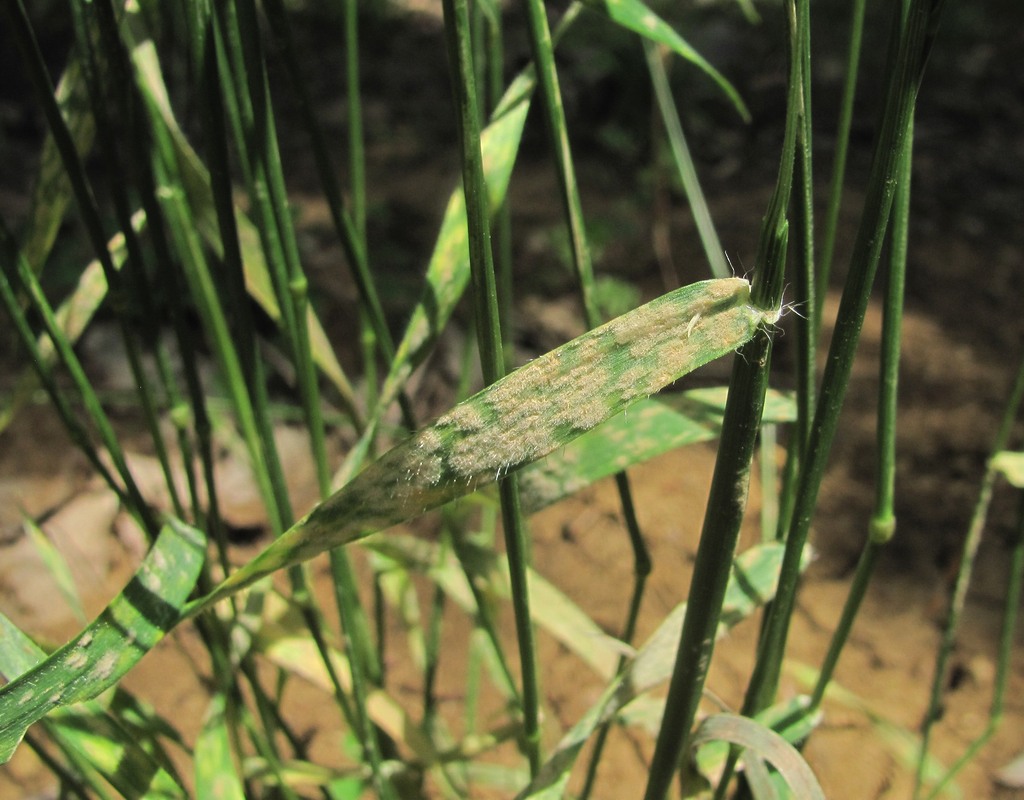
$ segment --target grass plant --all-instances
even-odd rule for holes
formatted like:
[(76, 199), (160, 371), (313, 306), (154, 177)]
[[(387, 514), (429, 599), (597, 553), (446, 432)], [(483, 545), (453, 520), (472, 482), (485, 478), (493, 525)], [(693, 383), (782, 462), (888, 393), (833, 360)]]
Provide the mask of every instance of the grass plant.
[[(683, 130), (667, 64), (670, 58), (711, 84), (745, 121), (753, 117), (729, 79), (642, 0), (570, 3), (553, 25), (541, 0), (522, 2), (531, 62), (505, 82), (509, 9), (494, 0), (442, 2), (451, 83), (435, 92), (453, 99), (459, 168), (414, 305), (402, 309), (403, 333), (395, 337), (387, 278), (371, 234), (362, 60), (390, 7), (347, 1), (298, 9), (280, 0), (166, 3), (70, 0), (73, 43), (55, 89), (39, 41), (48, 21), (20, 0), (1, 0), (6, 40), (16, 47), (27, 89), (47, 123), (32, 208), (23, 221), (0, 220), (0, 298), (28, 363), (4, 401), (3, 426), (12, 425), (39, 385), (75, 443), (140, 529), (150, 549), (123, 591), (71, 640), (49, 652), (0, 612), (0, 762), (30, 747), (67, 797), (471, 797), (486, 791), (519, 798), (611, 796), (663, 800), (677, 781), (682, 795), (824, 796), (799, 749), (814, 729), (881, 549), (895, 534), (896, 409), (915, 105), (944, 2), (913, 0), (894, 5), (884, 102), (866, 194), (824, 373), (815, 370), (859, 70), (864, 4), (853, 3), (847, 71), (824, 231), (814, 216), (811, 3), (789, 0), (762, 13), (784, 15), (788, 58), (785, 132), (750, 280), (730, 275)], [(609, 320), (602, 319), (556, 46), (584, 15), (632, 35), (707, 257), (698, 279)], [(888, 241), (876, 506), (844, 612), (810, 694), (788, 701), (776, 697), (812, 524), (876, 271)], [(547, 137), (586, 333), (519, 366), (511, 320), (530, 265), (514, 265), (509, 189), (532, 105)], [(531, 561), (530, 515), (606, 477), (615, 480), (633, 560), (634, 583), (620, 630), (604, 631)], [(718, 454), (687, 598), (643, 644), (633, 642), (651, 563), (627, 469), (674, 448), (717, 439)], [(1024, 554), (1018, 532), (990, 726), (946, 777), (934, 778), (927, 743), (941, 703), (947, 662), (993, 487), (1002, 478), (1021, 489), (1019, 455), (1009, 451), (1024, 382), (1018, 377), (983, 486), (954, 595), (918, 760), (918, 788), (936, 795), (994, 731), (1002, 713)], [(354, 342), (330, 341), (307, 273), (281, 146), (282, 131), (306, 140), (353, 291)], [(143, 421), (170, 501), (165, 509), (138, 484), (108, 402), (75, 353), (79, 336), (106, 313), (119, 324)], [(120, 681), (162, 638), (194, 629), (205, 653), (206, 713), (192, 741)], [(218, 426), (241, 441), (273, 539), (257, 555), (237, 565), (214, 465)], [(465, 356), (451, 407), (433, 422), (422, 420), (411, 379), (459, 322), (463, 300), (471, 313), (482, 386)], [(743, 706), (737, 713), (706, 714), (705, 683), (720, 636), (763, 611), (762, 631)], [(552, 734), (537, 630), (559, 641), (604, 687), (586, 713)], [(345, 142), (327, 136), (309, 76), (319, 66), (291, 25), (304, 12), (330, 18), (343, 71), (328, 78), (344, 94)], [(343, 743), (333, 767), (317, 763), (284, 698), (296, 681), (313, 684), (335, 705)], [(307, 433), (321, 503), (294, 510), (275, 436), (275, 406), (283, 397)], [(653, 728), (655, 744), (647, 787), (606, 787), (600, 770), (611, 730), (617, 725)], [(470, 623), (460, 715), (443, 714), (436, 688), (452, 613)], [(74, 212), (89, 246), (69, 295), (58, 302), (48, 275), (58, 228)], [(796, 392), (773, 390), (772, 352), (789, 284), (797, 313)], [(738, 552), (758, 442), (767, 492), (763, 542)], [(728, 386), (659, 395), (680, 377), (716, 359), (732, 360)], [(422, 681), (414, 704), (387, 672), (400, 633)], [(39, 545), (70, 604), (80, 607), (67, 566), (44, 540)], [(440, 534), (432, 541), (394, 528), (440, 508)], [(510, 658), (501, 623), (507, 598), (518, 653)], [(296, 120), (280, 112), (281, 72), (294, 99)], [(321, 555), (328, 561), (326, 595), (308, 565)], [(772, 466), (778, 430), (788, 443), (780, 474)], [(340, 461), (330, 451), (338, 439), (349, 445)], [(480, 709), (497, 696), (496, 715)]]

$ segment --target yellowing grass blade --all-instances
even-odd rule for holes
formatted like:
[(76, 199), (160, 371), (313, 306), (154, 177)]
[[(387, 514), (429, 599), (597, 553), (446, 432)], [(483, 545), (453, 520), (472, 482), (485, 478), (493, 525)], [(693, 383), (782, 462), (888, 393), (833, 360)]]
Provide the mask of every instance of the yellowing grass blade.
[[(153, 41), (146, 40), (134, 47), (132, 52), (139, 88), (151, 102), (151, 108), (157, 110), (151, 114), (151, 124), (165, 126), (176, 148), (181, 180), (201, 234), (215, 252), (221, 254), (223, 250), (212, 192), (209, 172), (191, 146), (178, 124), (170, 104)], [(247, 290), (272, 320), (279, 323), (281, 314), (255, 226), (242, 210), (236, 208), (235, 216)], [(313, 360), (338, 391), (346, 407), (357, 417), (353, 389), (336, 356), (314, 310), (311, 305), (307, 310), (307, 323)]]
[[(626, 645), (605, 632), (566, 595), (534, 570), (527, 569), (528, 587), (531, 599), (530, 608), (532, 621), (545, 630), (607, 681), (613, 678)], [(409, 536), (394, 535), (368, 542), (366, 546), (373, 551), (384, 555), (412, 573), (426, 575), (468, 614), (473, 615), (478, 611), (463, 567), (453, 553), (441, 550), (437, 544)], [(480, 565), (472, 580), (482, 582), (489, 592), (506, 599), (510, 594), (507, 560), (493, 550), (480, 548), (478, 552)]]
[(1019, 489), (1024, 487), (1024, 452), (1001, 451), (994, 456), (991, 462), (991, 468), (1002, 474), (1011, 485)]
[(745, 753), (743, 757), (751, 780), (757, 775), (757, 786), (762, 787), (760, 795), (755, 790), (755, 796), (776, 796), (772, 790), (767, 770), (760, 767), (759, 760), (769, 761), (782, 776), (795, 797), (811, 800), (824, 800), (825, 796), (809, 766), (794, 746), (777, 733), (756, 720), (732, 714), (722, 713), (705, 718), (694, 733), (693, 740), (694, 748), (708, 741), (724, 741), (744, 749)]
[(205, 557), (205, 539), (199, 531), (173, 519), (164, 527), (152, 549), (129, 584), (98, 618), (69, 643), (0, 688), (0, 764), (8, 761), (28, 726), (57, 708), (93, 698), (114, 684), (151, 649), (178, 620), (181, 607), (194, 585)]
[[(602, 724), (618, 716), (623, 709), (649, 691), (667, 681), (672, 674), (686, 610), (685, 602), (678, 606), (664, 619), (655, 632), (608, 686), (598, 700), (566, 734), (550, 754), (534, 780), (517, 796), (517, 800), (559, 800), (564, 797), (571, 771), (580, 752), (588, 740)], [(770, 601), (774, 595), (784, 547), (775, 542), (752, 547), (736, 558), (723, 605), (722, 623), (717, 633), (720, 638), (734, 625), (751, 615), (758, 605)], [(809, 559), (809, 547), (805, 552), (804, 565)], [(659, 706), (663, 711), (664, 701), (659, 700)]]
[[(398, 397), (412, 373), (424, 361), (437, 337), (447, 324), (470, 279), (470, 268), (465, 198), (460, 184), (451, 194), (427, 269), (423, 293), (412, 313), (380, 391), (373, 414), (357, 445), (352, 449), (334, 480), (336, 487), (345, 484), (361, 465), (373, 442), (380, 418)], [(518, 151), (534, 85), (529, 74), (520, 74), (506, 92), (501, 104), (481, 136), (481, 148), (490, 212), (494, 214), (504, 201)]]
[(776, 320), (778, 313), (752, 307), (748, 281), (731, 278), (700, 282), (671, 292), (542, 356), (455, 407), (429, 427), (394, 448), (313, 511), (207, 597), (190, 605), (191, 614), (271, 573), (410, 518), (473, 491), (552, 452), (636, 402), (656, 392), (685, 373), (730, 352), (749, 340), (761, 325)]

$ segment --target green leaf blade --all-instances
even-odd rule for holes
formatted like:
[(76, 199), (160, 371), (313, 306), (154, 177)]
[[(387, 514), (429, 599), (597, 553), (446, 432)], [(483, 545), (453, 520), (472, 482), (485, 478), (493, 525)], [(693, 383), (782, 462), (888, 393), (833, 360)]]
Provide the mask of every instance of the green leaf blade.
[(668, 48), (706, 73), (719, 87), (725, 93), (745, 122), (749, 122), (751, 117), (750, 113), (735, 87), (713, 66), (669, 25), (639, 0), (584, 0), (584, 4), (589, 8), (607, 17), (617, 24), (641, 36)]
[(245, 794), (243, 784), (236, 770), (226, 721), (227, 701), (222, 693), (212, 696), (195, 749), (195, 783), (197, 796), (214, 800), (244, 800)]

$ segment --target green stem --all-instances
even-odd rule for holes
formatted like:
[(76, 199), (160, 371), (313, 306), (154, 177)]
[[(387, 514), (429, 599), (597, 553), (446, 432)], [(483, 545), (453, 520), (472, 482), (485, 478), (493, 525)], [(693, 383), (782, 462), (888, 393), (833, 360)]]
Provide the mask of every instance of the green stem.
[(800, 61), (800, 91), (801, 99), (796, 143), (797, 157), (794, 166), (797, 191), (792, 202), (797, 247), (794, 271), (795, 307), (805, 310), (796, 316), (795, 324), (798, 355), (796, 359), (797, 387), (797, 419), (794, 433), (801, 446), (795, 451), (799, 462), (803, 458), (814, 410), (816, 367), (817, 307), (816, 294), (820, 291), (815, 283), (814, 245), (811, 69), (810, 59), (811, 45), (810, 3), (800, 1), (797, 5), (797, 36), (795, 57)]
[(927, 796), (928, 800), (937, 797), (962, 768), (972, 760), (996, 733), (1002, 721), (1004, 712), (1005, 694), (1009, 678), (1014, 650), (1015, 635), (1024, 581), (1024, 494), (1022, 494), (1018, 511), (1016, 536), (1010, 560), (1009, 580), (1006, 592), (993, 692), (989, 721), (985, 729), (939, 780)]
[[(588, 243), (578, 183), (575, 171), (553, 50), (554, 46), (542, 0), (525, 0), (529, 19), (531, 47), (549, 135), (553, 148), (563, 207), (571, 241), (574, 267), (587, 327), (594, 328), (602, 322), (595, 296), (593, 267)], [(634, 591), (626, 626), (627, 641), (631, 638), (647, 578), (651, 570), (651, 560), (636, 515), (630, 487), (625, 472), (616, 475), (616, 484), (634, 557)], [(593, 764), (601, 754), (597, 748)]]
[[(719, 620), (745, 510), (751, 466), (768, 384), (771, 348), (771, 333), (764, 328), (739, 351), (734, 363), (714, 474), (695, 562), (681, 637), (644, 800), (663, 800), (677, 768), (687, 749), (713, 652)], [(763, 221), (752, 298), (754, 305), (762, 309), (781, 308), (788, 243), (789, 224), (786, 216), (791, 200), (798, 137), (804, 110), (803, 63), (798, 46), (802, 16), (793, 0), (787, 4), (790, 60), (785, 133), (777, 183)], [(731, 753), (718, 789), (720, 795), (729, 782), (738, 753)]]
[(834, 632), (807, 710), (808, 715), (815, 713), (821, 704), (866, 593), (880, 549), (891, 540), (896, 530), (895, 502), (897, 407), (901, 334), (908, 239), (912, 141), (908, 138), (900, 170), (900, 183), (894, 205), (889, 268), (883, 313), (877, 435), (876, 498), (868, 538), (861, 553), (841, 616)]
[[(128, 60), (118, 33), (113, 7), (105, 1), (87, 4), (71, 3), (78, 49), (84, 54), (82, 62), (109, 188), (128, 254), (125, 269), (108, 284), (112, 303), (117, 313), (125, 349), (147, 427), (175, 515), (184, 519), (184, 510), (172, 472), (164, 437), (159, 424), (157, 404), (150, 378), (143, 369), (137, 332), (133, 328), (141, 330), (141, 339), (151, 347), (165, 394), (176, 394), (166, 355), (159, 343), (158, 319), (141, 244), (132, 221), (132, 209), (128, 194), (128, 186), (138, 182), (141, 195), (152, 189), (152, 182), (139, 179), (146, 172), (148, 136), (140, 123), (139, 102), (129, 75)], [(97, 52), (85, 15), (89, 9), (101, 37), (101, 48)], [(123, 137), (133, 150), (127, 164), (118, 156), (115, 143)], [(120, 130), (115, 126), (107, 109), (113, 109), (121, 124)]]
[[(18, 0), (17, 4), (5, 3), (4, 9), (15, 33), (14, 38), (34, 91), (41, 104), (70, 183), (91, 244), (101, 265), (112, 296), (120, 300), (118, 273), (110, 256), (97, 202), (88, 181), (83, 164), (54, 96), (54, 91), (39, 47), (22, 2)], [(97, 398), (68, 342), (57, 330), (49, 304), (39, 288), (35, 275), (19, 257), (17, 262), (27, 289), (35, 295), (34, 302), (41, 303), (40, 312), (49, 311), (50, 320), (47, 324), (51, 336), (66, 366), (71, 372), (88, 411), (124, 485), (129, 504), (148, 536), (155, 536), (158, 526), (128, 470), (121, 447)], [(126, 334), (126, 344), (132, 338)]]
[[(469, 235), (469, 246), (475, 315), (481, 360), (485, 380), (489, 385), (504, 376), (501, 327), (498, 313), (496, 285), (491, 248), (487, 199), (480, 144), (480, 131), (467, 0), (443, 0), (445, 27), (457, 109), (463, 180)], [(525, 526), (519, 506), (518, 483), (514, 474), (499, 481), (499, 491), (515, 621), (522, 670), (524, 745), (532, 776), (536, 774), (541, 764), (539, 717), (540, 700), (535, 635), (531, 620), (526, 572), (529, 560)]]
[[(739, 350), (734, 360), (717, 459), (690, 586), (683, 628), (644, 799), (663, 800), (688, 744), (706, 678), (746, 503), (751, 465), (767, 388), (771, 346), (771, 333), (764, 328)], [(791, 194), (799, 83), (791, 79), (785, 142), (777, 185), (764, 220), (752, 297), (753, 305), (763, 309), (780, 308), (783, 289), (789, 226), (785, 216)]]
[[(924, 769), (934, 725), (941, 715), (942, 698), (947, 679), (948, 664), (955, 642), (957, 630), (965, 604), (975, 559), (986, 522), (998, 474), (989, 461), (960, 556), (960, 567), (953, 590), (943, 635), (937, 655), (929, 702), (922, 726), (921, 744), (918, 756), (915, 783), (915, 798), (920, 795)], [(992, 455), (1005, 449), (1024, 398), (1024, 361), (1022, 361), (991, 450)]]
[(829, 186), (829, 197), (824, 228), (824, 241), (816, 279), (817, 293), (815, 315), (820, 327), (821, 314), (831, 272), (844, 184), (847, 156), (851, 130), (866, 6), (866, 0), (853, 0), (850, 9), (850, 37), (845, 76), (836, 139), (833, 169)]
[(805, 458), (801, 466), (793, 514), (776, 596), (768, 612), (756, 666), (745, 698), (744, 713), (751, 715), (771, 704), (774, 698), (796, 595), (802, 555), (847, 386), (891, 210), (903, 150), (910, 128), (913, 106), (940, 6), (932, 0), (914, 0), (891, 78), (865, 202), (865, 209), (853, 250), (849, 272), (824, 373)]

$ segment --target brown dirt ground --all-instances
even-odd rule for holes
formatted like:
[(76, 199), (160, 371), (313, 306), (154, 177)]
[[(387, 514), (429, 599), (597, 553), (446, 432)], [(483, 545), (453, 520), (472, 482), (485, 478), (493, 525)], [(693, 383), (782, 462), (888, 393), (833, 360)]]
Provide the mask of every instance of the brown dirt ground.
[[(915, 209), (903, 350), (897, 539), (887, 548), (839, 668), (837, 681), (885, 719), (913, 731), (923, 714), (951, 575), (1022, 338), (1020, 299), (1021, 226), (1020, 77), (977, 90), (973, 79), (996, 71), (1013, 46), (1012, 32), (1000, 38), (990, 31), (939, 90), (922, 93)], [(0, 603), (17, 622), (55, 643), (76, 629), (20, 534), (20, 511), (72, 522), (48, 527), (73, 555), (89, 552), (75, 576), (93, 613), (122, 585), (134, 558), (118, 519), (99, 497), (91, 474), (45, 407), (29, 407), (0, 439)], [(843, 601), (871, 510), (873, 419), (880, 312), (873, 304), (814, 528), (817, 557), (804, 582), (790, 640), (790, 665), (819, 665)], [(371, 190), (381, 261), (394, 262), (400, 287), (403, 258), (416, 271), (455, 173), (450, 160), (424, 157), (424, 145), (445, 140), (446, 128), (421, 96), (399, 115), (383, 102), (396, 85), (413, 79), (396, 68), (384, 78), (367, 77), (371, 167)], [(609, 631), (618, 630), (631, 586), (631, 559), (611, 486), (599, 485), (536, 516), (531, 522), (534, 556), (540, 570)], [(685, 595), (715, 456), (710, 445), (674, 452), (632, 471), (639, 515), (655, 561), (638, 633), (641, 640)], [(948, 763), (983, 729), (990, 700), (1013, 509), (1008, 493), (1000, 492), (983, 546), (953, 660), (955, 675), (934, 740), (936, 754)], [(708, 194), (720, 234), (738, 268), (753, 262), (759, 221), (771, 184), (775, 146), (733, 126), (714, 138), (706, 121), (695, 119), (695, 150), (707, 153)], [(910, 774), (861, 710), (833, 701), (805, 752), (830, 798), (908, 798)], [(628, 193), (594, 135), (580, 147), (586, 210), (618, 231), (599, 256), (598, 268), (635, 280), (651, 295), (663, 285), (651, 249), (650, 188), (638, 187), (639, 203)], [(535, 276), (556, 263), (548, 233), (558, 207), (539, 132), (512, 187), (522, 244), (516, 254), (523, 285), (571, 333), (573, 300), (562, 279), (540, 285)], [(125, 683), (193, 736), (206, 703), (199, 675), (207, 670), (193, 633), (175, 635), (131, 672)], [(993, 784), (993, 773), (1024, 749), (1024, 646), (1017, 635), (1001, 731), (957, 781), (965, 798), (1024, 796)], [(564, 648), (541, 636), (542, 680), (551, 734), (577, 719), (601, 688)], [(352, 288), (332, 277), (339, 259), (319, 207), (300, 185), (296, 192), (311, 268), (327, 308), (344, 308)], [(596, 798), (639, 797), (652, 744), (643, 734), (614, 733)], [(739, 702), (751, 661), (756, 622), (739, 626), (717, 649), (707, 688), (733, 708)], [(312, 738), (312, 755), (332, 764), (337, 747), (333, 716), (313, 711), (326, 705), (316, 689), (295, 685), (288, 700)], [(449, 613), (439, 689), (447, 707), (456, 707), (465, 689), (466, 621)], [(692, 223), (676, 199), (670, 213), (675, 268), (682, 283), (702, 277)], [(0, 796), (46, 796), (49, 787), (24, 747), (0, 773)], [(417, 23), (387, 46), (427, 48), (415, 69), (430, 78), (443, 56), (435, 29)], [(756, 113), (773, 107), (765, 97), (777, 88), (778, 59), (760, 51), (752, 69), (770, 68), (746, 81)], [(415, 677), (403, 673), (400, 649), (392, 663), (396, 692), (415, 704)], [(859, 199), (854, 188), (846, 202), (839, 253), (852, 238)], [(755, 480), (745, 542), (756, 539), (759, 489)], [(354, 329), (348, 314), (327, 315), (340, 342)], [(783, 336), (777, 350), (781, 386), (786, 382), (789, 343)], [(522, 332), (525, 347), (564, 332), (534, 329)], [(805, 690), (790, 671), (781, 690), (787, 695)], [(437, 130), (424, 132), (413, 122), (433, 113)], [(131, 432), (135, 420), (126, 412), (117, 422)], [(722, 367), (698, 381), (722, 380)], [(396, 316), (408, 298), (396, 297)], [(92, 368), (111, 367), (98, 357)], [(866, 157), (855, 153), (852, 170)]]

